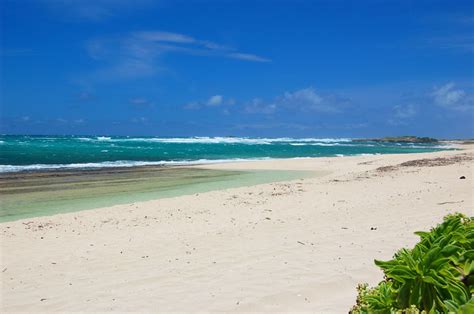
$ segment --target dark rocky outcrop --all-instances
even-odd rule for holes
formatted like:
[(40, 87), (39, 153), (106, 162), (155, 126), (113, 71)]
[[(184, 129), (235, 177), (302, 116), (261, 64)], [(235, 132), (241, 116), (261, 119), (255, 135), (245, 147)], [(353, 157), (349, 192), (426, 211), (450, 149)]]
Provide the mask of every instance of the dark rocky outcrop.
[(406, 136), (405, 136), (400, 136), (396, 137), (388, 137), (378, 138), (360, 139), (356, 139), (352, 141), (359, 142), (369, 141), (378, 142), (382, 142), (403, 143), (437, 143), (438, 141), (437, 139), (429, 137)]

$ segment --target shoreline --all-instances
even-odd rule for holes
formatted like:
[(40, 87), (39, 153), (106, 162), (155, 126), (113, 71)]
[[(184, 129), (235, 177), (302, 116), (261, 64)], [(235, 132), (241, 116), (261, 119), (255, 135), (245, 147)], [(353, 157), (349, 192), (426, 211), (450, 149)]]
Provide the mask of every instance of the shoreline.
[(318, 171), (255, 170), (228, 170), (211, 169), (199, 167), (145, 167), (143, 168), (122, 168), (81, 171), (23, 172), (0, 176), (0, 196), (2, 200), (0, 207), (0, 223), (24, 219), (93, 209), (180, 196), (232, 188), (276, 182), (321, 175)]
[[(143, 201), (148, 201), (190, 194), (247, 186), (305, 178), (311, 176), (321, 176), (325, 173), (316, 173), (314, 168), (297, 168), (290, 166), (281, 171), (281, 166), (267, 167), (272, 164), (282, 164), (291, 165), (298, 161), (302, 164), (330, 160), (337, 158), (354, 158), (378, 156), (394, 156), (407, 154), (366, 154), (332, 157), (310, 157), (272, 158), (241, 160), (221, 160), (214, 162), (183, 165), (148, 165), (125, 167), (112, 167), (81, 169), (77, 168), (73, 169), (65, 168), (50, 170), (38, 170), (0, 173), (0, 195), (3, 199), (0, 209), (0, 223), (10, 221), (94, 209)], [(459, 150), (459, 147), (438, 151), (446, 152)], [(409, 154), (431, 154), (426, 152)], [(134, 184), (131, 189), (128, 184)]]
[(296, 160), (286, 159), (194, 166), (190, 168), (234, 171), (247, 170), (325, 170), (327, 175), (309, 178), (239, 187), (42, 217), (31, 218), (0, 224), (2, 239), (1, 277), (3, 289), (0, 311), (117, 311), (300, 311), (334, 313), (346, 312), (355, 301), (357, 282), (375, 283), (381, 279), (381, 274), (373, 264), (373, 259), (389, 259), (398, 248), (410, 246), (418, 240), (413, 231), (426, 230), (438, 223), (445, 214), (457, 211), (472, 215), (473, 202), (472, 187), (474, 145), (462, 145), (464, 149), (427, 153), (379, 155), (336, 158), (321, 157)]

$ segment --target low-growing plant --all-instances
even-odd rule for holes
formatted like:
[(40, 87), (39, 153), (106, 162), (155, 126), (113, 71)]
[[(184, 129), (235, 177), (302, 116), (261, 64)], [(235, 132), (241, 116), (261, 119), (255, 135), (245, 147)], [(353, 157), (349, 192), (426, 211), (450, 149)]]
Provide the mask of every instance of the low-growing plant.
[(375, 260), (375, 264), (382, 269), (386, 279), (373, 288), (368, 288), (367, 284), (359, 285), (356, 305), (352, 308), (351, 313), (466, 313), (474, 313), (474, 218), (469, 218), (461, 214), (453, 214), (445, 217), (443, 222), (429, 232), (415, 232), (421, 239), (412, 249), (401, 249), (394, 256), (392, 260), (386, 261)]

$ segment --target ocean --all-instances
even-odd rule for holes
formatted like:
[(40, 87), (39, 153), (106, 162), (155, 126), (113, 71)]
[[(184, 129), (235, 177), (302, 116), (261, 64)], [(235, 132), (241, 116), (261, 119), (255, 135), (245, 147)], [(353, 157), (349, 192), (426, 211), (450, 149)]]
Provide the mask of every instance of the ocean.
[(110, 167), (126, 167), (152, 165), (180, 165), (263, 159), (344, 156), (371, 154), (392, 154), (426, 152), (449, 149), (449, 146), (436, 144), (402, 143), (384, 143), (369, 141), (356, 141), (346, 138), (259, 138), (237, 137), (138, 137), (116, 136), (40, 136), (0, 135), (0, 173), (40, 170), (77, 169), (96, 169)]

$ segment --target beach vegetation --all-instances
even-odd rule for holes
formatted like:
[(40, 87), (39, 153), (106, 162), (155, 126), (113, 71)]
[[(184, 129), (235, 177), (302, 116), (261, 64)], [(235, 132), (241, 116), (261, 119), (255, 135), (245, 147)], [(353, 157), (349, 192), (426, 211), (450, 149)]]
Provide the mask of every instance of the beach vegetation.
[(375, 287), (369, 288), (367, 284), (360, 284), (357, 288), (358, 294), (355, 306), (351, 309), (351, 313), (474, 313), (474, 218), (459, 214), (452, 214), (445, 217), (443, 222), (428, 232), (415, 232), (421, 239), (412, 249), (403, 248), (396, 253), (392, 260), (386, 261), (375, 260), (375, 264), (384, 272), (385, 278)]

